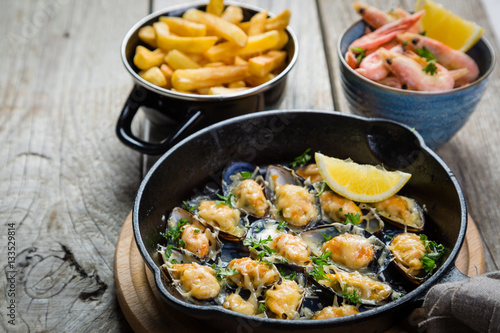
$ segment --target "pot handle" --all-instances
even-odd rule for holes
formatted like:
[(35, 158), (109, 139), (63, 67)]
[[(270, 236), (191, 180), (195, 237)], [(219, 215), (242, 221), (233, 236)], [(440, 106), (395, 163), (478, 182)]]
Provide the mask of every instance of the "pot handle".
[(135, 136), (132, 132), (131, 126), (134, 118), (140, 106), (144, 105), (144, 102), (147, 100), (148, 94), (147, 90), (137, 85), (135, 85), (126, 102), (118, 119), (116, 127), (116, 134), (122, 143), (142, 153), (154, 155), (163, 153), (171, 147), (175, 142), (196, 120), (202, 116), (203, 112), (202, 110), (190, 110), (186, 112), (184, 117), (180, 122), (171, 135), (158, 143), (149, 143)]

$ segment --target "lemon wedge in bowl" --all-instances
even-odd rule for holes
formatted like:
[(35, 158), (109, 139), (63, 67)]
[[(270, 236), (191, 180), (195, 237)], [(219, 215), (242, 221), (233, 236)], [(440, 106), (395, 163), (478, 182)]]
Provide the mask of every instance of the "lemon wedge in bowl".
[(358, 164), (350, 160), (343, 160), (328, 156), (315, 152), (315, 158), (320, 174), (331, 189), (337, 193), (351, 200), (358, 202), (377, 202), (382, 201), (396, 194), (407, 182), (410, 178), (411, 174), (398, 171), (388, 171), (383, 168), (378, 166)]
[(484, 29), (475, 23), (464, 19), (445, 8), (441, 5), (431, 0), (418, 0), (416, 4), (416, 11), (425, 10), (426, 12), (422, 19), (422, 27), (428, 37), (435, 39), (451, 47), (451, 48), (465, 52), (471, 48), (481, 37), (484, 33)]

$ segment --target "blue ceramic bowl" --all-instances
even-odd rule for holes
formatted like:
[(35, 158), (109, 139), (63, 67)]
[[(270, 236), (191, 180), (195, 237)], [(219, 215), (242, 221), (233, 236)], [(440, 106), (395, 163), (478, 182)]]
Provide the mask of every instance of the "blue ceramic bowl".
[(495, 54), (491, 45), (484, 37), (466, 53), (476, 61), (480, 70), (480, 76), (476, 81), (467, 86), (444, 92), (425, 92), (409, 91), (388, 87), (368, 79), (354, 71), (345, 61), (344, 56), (352, 42), (363, 35), (366, 25), (363, 21), (358, 21), (343, 32), (339, 39), (337, 47), (343, 88), (351, 110), (354, 113), (369, 117), (380, 117), (398, 121), (416, 129), (421, 135), (429, 147), (434, 148), (448, 141), (466, 122), (475, 109), (486, 88), (495, 64)]

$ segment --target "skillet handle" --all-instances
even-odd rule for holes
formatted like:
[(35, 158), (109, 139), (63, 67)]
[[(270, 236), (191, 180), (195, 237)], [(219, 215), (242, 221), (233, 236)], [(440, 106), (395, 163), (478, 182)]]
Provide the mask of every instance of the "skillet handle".
[[(437, 282), (438, 284), (447, 283), (457, 282), (461, 281), (468, 280), (470, 277), (466, 275), (459, 271), (457, 267), (454, 264), (449, 270), (449, 271), (444, 274)], [(414, 302), (416, 307), (422, 307), (428, 290), (424, 293), (423, 293), (414, 299), (413, 302)]]
[(137, 85), (135, 85), (126, 102), (119, 117), (116, 127), (116, 134), (122, 143), (142, 153), (154, 155), (163, 153), (169, 149), (184, 132), (203, 115), (203, 110), (191, 110), (187, 111), (171, 135), (158, 143), (153, 143), (147, 142), (135, 136), (131, 130), (132, 122), (140, 107), (144, 105), (148, 98), (148, 93), (146, 89)]

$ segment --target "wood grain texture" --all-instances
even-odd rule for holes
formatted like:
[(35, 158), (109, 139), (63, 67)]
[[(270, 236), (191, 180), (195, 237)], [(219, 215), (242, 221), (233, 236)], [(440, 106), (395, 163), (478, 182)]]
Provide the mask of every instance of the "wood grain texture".
[[(498, 203), (500, 195), (500, 175), (497, 171), (500, 160), (500, 115), (498, 111), (500, 107), (500, 100), (498, 93), (500, 86), (500, 72), (497, 65), (485, 94), (467, 124), (447, 143), (440, 147), (436, 151), (450, 167), (456, 176), (464, 192), (470, 214), (476, 222), (484, 244), (486, 257), (486, 271), (500, 270), (500, 244), (497, 239), (500, 234), (500, 207)], [(338, 38), (344, 29), (359, 19), (352, 6), (353, 0), (340, 0), (336, 1), (318, 0), (329, 63), (333, 71), (335, 93), (334, 93), (336, 109), (345, 112), (349, 112), (340, 82), (336, 49)], [(492, 44), (498, 56), (498, 47), (480, 0), (469, 1), (439, 0), (438, 2), (464, 18), (474, 21), (485, 28), (485, 35)], [(415, 2), (408, 0), (401, 1), (365, 0), (368, 4), (385, 9), (399, 7), (409, 10), (413, 10)]]
[[(147, 13), (148, 3), (144, 1), (122, 1), (119, 7), (112, 1), (54, 1), (24, 1), (5, 4), (0, 12), (0, 26), (4, 36), (0, 41), (0, 48), (3, 54), (0, 64), (0, 93), (1, 97), (0, 124), (0, 220), (4, 229), (0, 234), (0, 267), (7, 268), (7, 223), (14, 223), (16, 230), (15, 242), (16, 260), (15, 278), (16, 326), (10, 325), (4, 311), (10, 298), (0, 296), (0, 332), (85, 332), (126, 330), (127, 326), (117, 304), (113, 284), (113, 255), (119, 231), (133, 201), (140, 179), (140, 156), (120, 144), (114, 133), (116, 119), (131, 88), (131, 80), (120, 61), (119, 51), (122, 38), (131, 26)], [(0, 293), (6, 296), (7, 274), (0, 274)]]
[[(120, 306), (132, 328), (137, 333), (183, 332), (188, 333), (202, 332), (210, 333), (215, 331), (208, 327), (209, 323), (201, 321), (194, 321), (180, 312), (166, 304), (163, 300), (155, 285), (154, 276), (145, 264), (139, 252), (133, 236), (132, 221), (132, 216), (130, 213), (121, 230), (115, 253), (114, 270), (115, 285)], [(470, 217), (465, 241), (455, 263), (456, 267), (463, 273), (471, 277), (484, 273), (484, 254), (479, 235), (473, 221)], [(394, 333), (403, 331), (412, 332), (418, 332), (416, 322), (426, 319), (420, 308), (416, 309), (413, 314), (397, 323), (385, 333)]]

